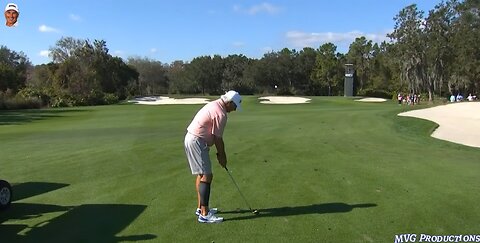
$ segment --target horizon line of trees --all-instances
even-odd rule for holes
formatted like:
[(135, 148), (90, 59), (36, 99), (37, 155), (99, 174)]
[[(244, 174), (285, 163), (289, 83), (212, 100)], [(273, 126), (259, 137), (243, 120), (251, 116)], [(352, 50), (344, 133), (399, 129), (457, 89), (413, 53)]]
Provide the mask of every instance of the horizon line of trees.
[[(165, 94), (189, 94), (216, 95), (233, 88), (243, 94), (261, 94), (266, 93), (284, 95), (343, 95), (344, 85), (345, 64), (353, 64), (355, 69), (354, 80), (354, 95), (394, 98), (398, 92), (419, 94), (431, 101), (436, 97), (446, 97), (452, 94), (477, 94), (480, 90), (480, 46), (475, 43), (480, 37), (480, 0), (449, 0), (436, 5), (427, 15), (414, 4), (405, 7), (394, 17), (395, 25), (392, 33), (388, 34), (389, 42), (374, 43), (364, 37), (355, 38), (346, 54), (339, 53), (334, 43), (324, 43), (316, 49), (308, 47), (298, 50), (285, 48), (267, 53), (260, 59), (252, 59), (240, 54), (234, 54), (223, 57), (219, 55), (194, 57), (190, 62), (176, 61), (169, 64), (143, 57), (131, 57), (126, 60), (111, 55), (104, 40), (86, 40), (63, 37), (50, 50), (51, 63), (33, 66), (23, 52), (17, 53), (4, 46), (0, 46), (0, 109), (6, 109), (36, 106), (49, 106), (53, 107), (87, 105), (112, 104), (130, 97)], [(16, 106), (9, 103), (22, 104)]]

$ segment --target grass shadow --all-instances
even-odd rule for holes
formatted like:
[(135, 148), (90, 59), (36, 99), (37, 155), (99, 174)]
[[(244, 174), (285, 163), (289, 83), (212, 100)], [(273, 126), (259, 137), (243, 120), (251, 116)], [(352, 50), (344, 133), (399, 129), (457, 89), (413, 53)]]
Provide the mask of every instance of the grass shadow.
[(0, 110), (0, 125), (17, 125), (45, 119), (59, 117), (63, 117), (62, 113), (81, 112), (86, 111), (81, 109), (40, 109), (36, 110), (13, 110), (15, 111), (7, 110)]
[(270, 208), (258, 209), (259, 213), (258, 215), (253, 215), (251, 211), (246, 210), (222, 211), (221, 214), (250, 214), (231, 218), (224, 219), (230, 221), (237, 220), (244, 220), (257, 218), (262, 217), (281, 217), (302, 215), (309, 214), (318, 214), (341, 213), (346, 213), (351, 211), (356, 208), (363, 208), (376, 207), (377, 205), (372, 203), (358, 204), (353, 204), (339, 203), (329, 203), (308, 205), (304, 206), (286, 207)]
[(55, 205), (29, 204), (17, 203), (12, 208), (6, 211), (6, 214), (0, 216), (19, 220), (42, 216), (43, 214), (57, 212), (64, 212), (59, 216), (45, 222), (39, 223), (33, 226), (29, 226), (20, 224), (4, 224), (0, 225), (0, 234), (5, 242), (113, 242), (136, 241), (155, 239), (156, 235), (148, 234), (116, 237), (116, 235), (129, 225), (133, 221), (145, 210), (146, 206), (142, 205), (102, 204), (89, 204), (77, 206), (71, 206), (67, 207)]
[[(61, 212), (67, 211), (71, 208), (57, 205), (43, 204), (19, 203), (15, 203), (6, 210), (1, 212), (0, 217), (0, 222), (4, 222), (8, 220), (24, 220), (41, 217), (43, 215), (48, 213)], [(1, 233), (1, 227), (0, 230), (0, 235), (5, 235)], [(2, 227), (5, 225), (1, 225)]]
[[(125, 236), (115, 236), (119, 233), (138, 217), (146, 208), (146, 205), (100, 204), (88, 204), (77, 206), (65, 206), (33, 203), (13, 202), (11, 206), (6, 210), (0, 213), (0, 234), (1, 242), (114, 242), (137, 241), (155, 239), (156, 235), (149, 234)], [(14, 185), (12, 187), (15, 201), (46, 193), (68, 186), (68, 184), (58, 183), (34, 182), (27, 182)], [(32, 225), (21, 221), (29, 221), (44, 218), (49, 219)], [(47, 214), (58, 214), (59, 216), (51, 218)]]
[(50, 192), (70, 185), (66, 184), (60, 183), (36, 182), (26, 182), (24, 183), (16, 184), (12, 185), (13, 199), (13, 201), (21, 200), (27, 198), (38, 195)]

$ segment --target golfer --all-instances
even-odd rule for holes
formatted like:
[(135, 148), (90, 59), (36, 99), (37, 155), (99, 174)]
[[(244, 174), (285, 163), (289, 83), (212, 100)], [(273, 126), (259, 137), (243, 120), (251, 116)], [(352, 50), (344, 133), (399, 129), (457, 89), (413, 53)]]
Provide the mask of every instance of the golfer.
[(219, 223), (223, 221), (223, 217), (218, 217), (214, 214), (218, 211), (216, 208), (209, 209), (209, 202), (211, 185), (213, 177), (212, 168), (209, 152), (209, 147), (215, 145), (217, 152), (217, 158), (220, 165), (225, 168), (227, 164), (227, 160), (223, 138), (223, 132), (227, 122), (227, 113), (237, 110), (241, 110), (241, 97), (237, 91), (229, 91), (218, 99), (210, 102), (199, 110), (188, 127), (184, 142), (186, 155), (192, 174), (196, 176), (197, 206), (196, 215), (198, 215), (198, 222), (203, 223)]

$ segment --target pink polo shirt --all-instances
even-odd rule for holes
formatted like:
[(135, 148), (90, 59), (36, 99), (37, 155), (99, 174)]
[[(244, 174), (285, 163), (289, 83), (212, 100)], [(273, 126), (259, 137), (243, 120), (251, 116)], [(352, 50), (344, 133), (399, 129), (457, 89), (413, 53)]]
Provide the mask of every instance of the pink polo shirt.
[(199, 110), (188, 127), (187, 130), (189, 133), (201, 138), (204, 139), (208, 146), (212, 146), (214, 142), (214, 135), (218, 137), (223, 137), (223, 132), (227, 122), (227, 115), (226, 108), (221, 99), (218, 99), (207, 104)]

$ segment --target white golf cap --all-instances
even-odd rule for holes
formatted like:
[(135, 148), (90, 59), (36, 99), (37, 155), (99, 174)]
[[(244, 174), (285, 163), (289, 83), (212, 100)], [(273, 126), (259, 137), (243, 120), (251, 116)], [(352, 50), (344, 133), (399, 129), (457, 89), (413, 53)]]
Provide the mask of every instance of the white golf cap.
[(19, 10), (17, 4), (13, 3), (8, 3), (5, 8), (5, 12), (9, 10), (13, 10), (17, 12), (18, 14), (19, 12)]
[(232, 101), (234, 102), (236, 106), (236, 110), (241, 111), (241, 105), (242, 99), (239, 93), (235, 91), (231, 90), (227, 92), (226, 93), (226, 94), (221, 96), (221, 98), (225, 101), (230, 102), (228, 101)]

